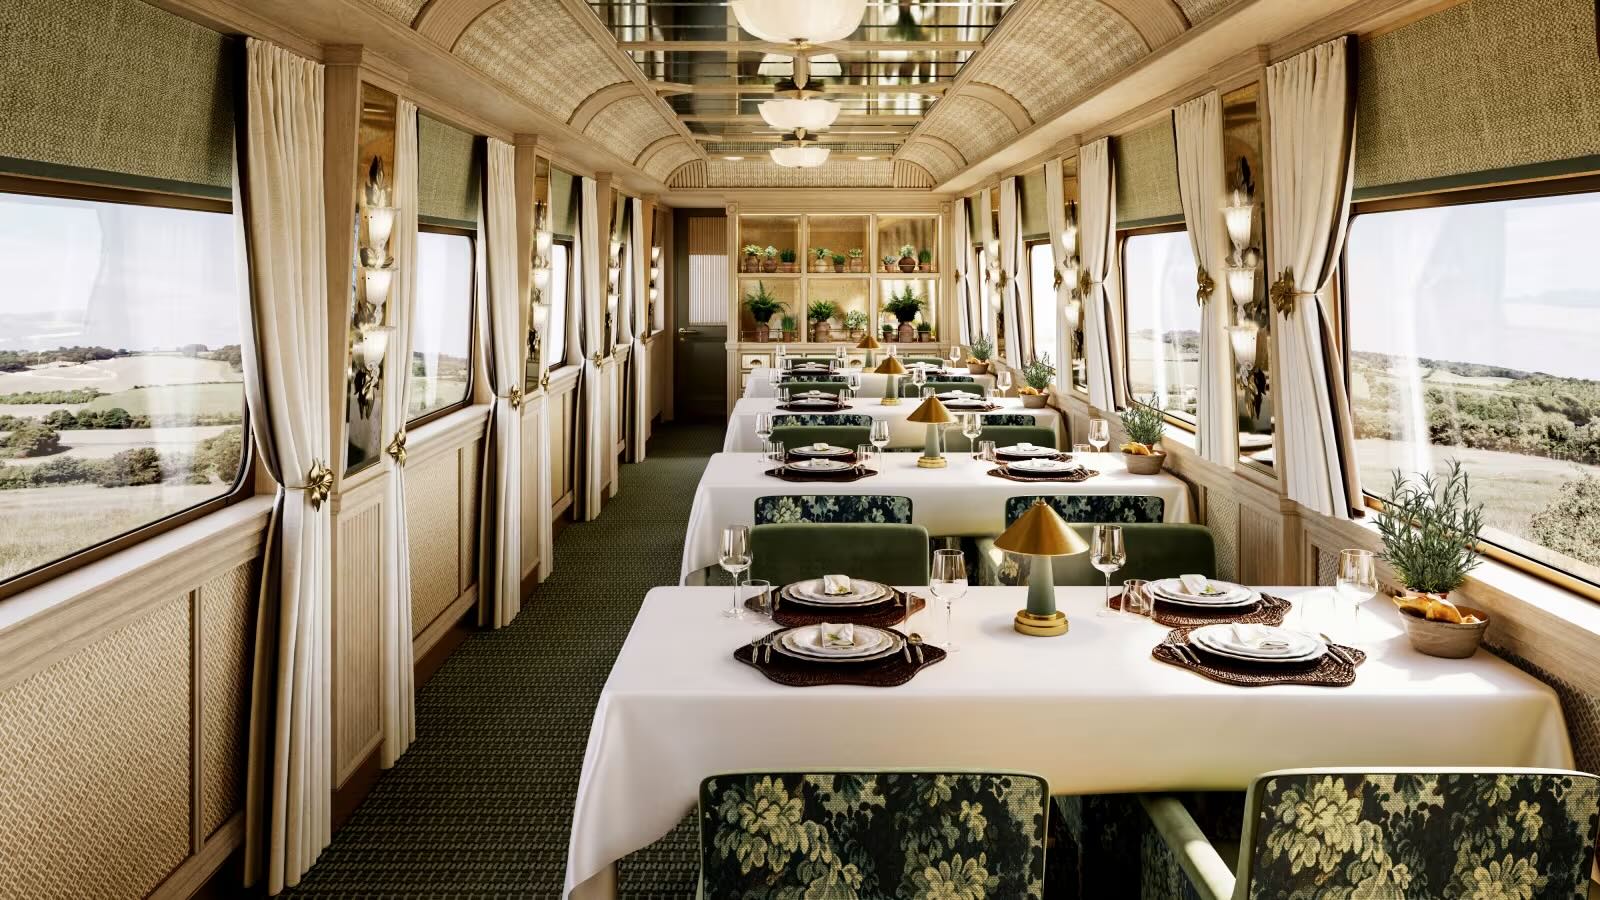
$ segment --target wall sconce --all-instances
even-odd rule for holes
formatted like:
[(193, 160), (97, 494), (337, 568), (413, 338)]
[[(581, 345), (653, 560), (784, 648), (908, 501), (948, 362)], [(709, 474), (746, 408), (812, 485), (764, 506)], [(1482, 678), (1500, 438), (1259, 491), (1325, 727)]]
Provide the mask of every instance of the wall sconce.
[(382, 319), (382, 310), (390, 293), (396, 268), (387, 260), (385, 265), (362, 265), (363, 296), (370, 309), (372, 322), (359, 322), (356, 324), (374, 324)]
[(1236, 251), (1242, 251), (1250, 245), (1253, 232), (1254, 204), (1247, 194), (1236, 190), (1233, 195), (1231, 204), (1223, 208), (1224, 222), (1230, 239)]
[(1236, 362), (1241, 367), (1253, 368), (1256, 362), (1257, 354), (1257, 342), (1259, 327), (1253, 322), (1245, 322), (1240, 324), (1227, 326), (1230, 342)]
[(368, 206), (362, 212), (368, 236), (367, 247), (380, 255), (386, 255), (399, 208), (383, 206), (376, 207)]
[(356, 349), (361, 362), (369, 370), (379, 369), (386, 356), (390, 337), (395, 329), (391, 325), (373, 325), (362, 330)]
[(349, 341), (349, 374), (361, 414), (369, 416), (380, 389), (383, 364), (394, 327), (384, 324), (385, 310), (397, 268), (388, 250), (398, 218), (398, 209), (392, 205), (393, 191), (388, 183), (381, 157), (374, 156), (368, 168), (366, 180), (361, 189), (361, 205), (358, 211), (365, 233), (356, 254), (360, 278), (361, 299), (352, 310)]
[(1227, 280), (1229, 291), (1236, 305), (1241, 308), (1254, 299), (1257, 268), (1252, 265), (1229, 265), (1227, 269)]
[(1064, 319), (1070, 331), (1075, 331), (1080, 327), (1082, 312), (1082, 300), (1075, 295), (1066, 302), (1063, 308)]

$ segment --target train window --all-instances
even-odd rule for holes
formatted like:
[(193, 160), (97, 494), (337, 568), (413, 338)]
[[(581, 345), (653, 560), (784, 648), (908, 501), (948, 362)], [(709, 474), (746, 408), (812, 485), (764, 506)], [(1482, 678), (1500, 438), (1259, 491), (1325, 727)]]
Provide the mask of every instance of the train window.
[(1195, 423), (1198, 399), (1201, 310), (1195, 299), (1195, 261), (1186, 230), (1150, 231), (1130, 233), (1123, 241), (1122, 258), (1126, 328), (1128, 388), (1131, 398), (1143, 402), (1153, 395), (1168, 415), (1182, 422)]
[(13, 589), (53, 574), (60, 567), (85, 560), (85, 551), (107, 552), (151, 533), (150, 525), (195, 516), (242, 492), (247, 446), (234, 223), (225, 203), (195, 201), (194, 209), (0, 192), (0, 349), (0, 522), (0, 580)]
[(1054, 359), (1058, 324), (1060, 316), (1056, 303), (1055, 268), (1052, 246), (1048, 240), (1029, 243), (1027, 250), (1031, 292), (1033, 335), (1033, 357), (1041, 357), (1048, 354)]
[(407, 418), (413, 424), (463, 405), (469, 401), (474, 282), (474, 239), (466, 234), (425, 228), (418, 234), (417, 257), (417, 297), (411, 334), (412, 350)]
[(1349, 232), (1345, 261), (1344, 302), (1349, 391), (1355, 428), (1356, 459), (1365, 492), (1374, 497), (1388, 491), (1393, 472), (1437, 471), (1447, 460), (1458, 459), (1469, 474), (1474, 499), (1484, 504), (1492, 545), (1593, 584), (1600, 581), (1600, 363), (1594, 351), (1600, 332), (1600, 264), (1592, 242), (1600, 230), (1600, 192), (1504, 199), (1480, 196), (1448, 205), (1358, 210)]

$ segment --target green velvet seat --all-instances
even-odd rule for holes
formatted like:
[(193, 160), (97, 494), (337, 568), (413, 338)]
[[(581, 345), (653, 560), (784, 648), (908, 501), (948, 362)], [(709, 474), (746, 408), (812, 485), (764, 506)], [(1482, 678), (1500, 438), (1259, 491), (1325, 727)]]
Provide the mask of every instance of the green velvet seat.
[[(1127, 559), (1123, 567), (1112, 574), (1112, 584), (1131, 579), (1154, 580), (1188, 574), (1215, 577), (1215, 551), (1212, 537), (1206, 526), (1174, 523), (1118, 523), (1123, 529)], [(993, 546), (993, 538), (979, 539), (980, 584), (1026, 585), (1030, 558), (1004, 553)], [(1054, 584), (1061, 586), (1104, 585), (1104, 575), (1091, 566), (1089, 553), (1053, 558)], [(1069, 525), (1088, 543), (1092, 540), (1093, 522), (1073, 522)]]
[(751, 529), (752, 564), (749, 576), (780, 585), (830, 574), (841, 574), (896, 585), (927, 585), (930, 580), (930, 556), (928, 534), (920, 525), (871, 523), (821, 524), (758, 524)]
[[(935, 380), (926, 382), (925, 387), (932, 387), (935, 393), (942, 393), (950, 391), (963, 391), (970, 394), (974, 393), (987, 396), (988, 392), (983, 386), (970, 382), (963, 382)], [(900, 396), (905, 397), (920, 397), (923, 389), (911, 382), (908, 376), (903, 376), (900, 385)]]
[[(1053, 448), (1057, 446), (1055, 430), (1049, 427), (1034, 425), (997, 425), (991, 426), (986, 423), (977, 441), (993, 440), (997, 447), (1012, 446), (1022, 442)], [(970, 452), (971, 443), (962, 432), (959, 425), (954, 425), (945, 434), (946, 450), (952, 452)]]
[(1024, 774), (911, 771), (836, 771), (817, 773), (736, 773), (709, 777), (700, 784), (698, 809), (702, 898), (741, 898), (841, 900), (848, 898), (938, 898), (945, 900), (1016, 900), (1044, 897), (1048, 786), (1042, 777)]
[(1247, 792), (1239, 853), (1224, 855), (1178, 796), (1142, 795), (1142, 834), (1125, 836), (1122, 851), (1138, 861), (1138, 884), (1128, 885), (1130, 897), (1209, 900), (1265, 900), (1269, 898), (1371, 897), (1440, 900), (1459, 898), (1561, 898), (1579, 900), (1590, 895), (1589, 878), (1600, 820), (1600, 778), (1579, 772), (1529, 769), (1359, 771), (1336, 769), (1276, 771), (1258, 777)]
[(870, 427), (872, 420), (871, 415), (847, 413), (809, 413), (789, 414), (779, 413), (772, 416), (773, 427), (801, 425), (809, 426), (820, 425), (849, 425)]
[(906, 496), (881, 495), (822, 494), (818, 495), (796, 494), (757, 497), (754, 504), (754, 523), (758, 525), (778, 523), (892, 523), (909, 524), (912, 520), (912, 500)]
[(781, 387), (790, 391), (791, 395), (812, 391), (819, 391), (836, 395), (844, 393), (847, 389), (847, 384), (842, 381), (801, 381), (797, 380), (783, 383)]
[(769, 440), (783, 443), (786, 450), (822, 442), (852, 450), (863, 444), (870, 443), (870, 426), (848, 425), (787, 425), (773, 427)]

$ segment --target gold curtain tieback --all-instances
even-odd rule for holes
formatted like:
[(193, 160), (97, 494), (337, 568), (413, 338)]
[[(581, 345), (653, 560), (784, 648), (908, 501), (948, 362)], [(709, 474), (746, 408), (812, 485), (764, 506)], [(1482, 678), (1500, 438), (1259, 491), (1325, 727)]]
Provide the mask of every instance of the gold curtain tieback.
[(306, 491), (310, 502), (314, 510), (320, 510), (322, 505), (331, 495), (334, 483), (334, 473), (326, 464), (319, 460), (314, 459), (306, 477), (306, 484), (302, 489)]
[(1064, 275), (1058, 267), (1055, 272), (1053, 287), (1058, 290), (1060, 289), (1064, 282)]
[(395, 461), (397, 465), (403, 467), (406, 462), (407, 453), (406, 449), (407, 439), (407, 432), (403, 429), (399, 429), (387, 446), (386, 451)]
[(547, 390), (550, 382), (549, 370), (545, 370), (541, 375), (540, 384), (540, 388), (543, 390)]
[(600, 366), (605, 358), (601, 350), (595, 350), (592, 360), (593, 365)]
[(1214, 280), (1202, 265), (1197, 270), (1197, 304), (1203, 307), (1211, 297), (1216, 287)]
[(1093, 282), (1087, 270), (1080, 269), (1078, 284), (1078, 291), (1080, 298), (1086, 298), (1090, 288)]
[(522, 406), (523, 400), (523, 393), (520, 387), (513, 387), (510, 392), (505, 398), (512, 409), (518, 409)]
[(1271, 286), (1269, 292), (1269, 298), (1274, 308), (1282, 315), (1286, 317), (1290, 316), (1296, 311), (1296, 297), (1300, 295), (1314, 295), (1315, 291), (1303, 291), (1298, 289), (1291, 268), (1285, 268), (1278, 279)]

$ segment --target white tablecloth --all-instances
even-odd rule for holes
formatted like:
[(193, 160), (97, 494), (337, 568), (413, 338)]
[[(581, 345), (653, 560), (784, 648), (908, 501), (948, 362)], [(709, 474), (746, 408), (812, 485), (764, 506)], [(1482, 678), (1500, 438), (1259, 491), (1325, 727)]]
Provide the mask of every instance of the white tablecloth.
[[(847, 401), (850, 408), (838, 413), (864, 415), (889, 421), (891, 446), (924, 446), (927, 426), (905, 420), (921, 403), (920, 399), (905, 398), (897, 405), (882, 405), (880, 396), (869, 396), (864, 390), (861, 396)], [(723, 450), (729, 452), (755, 452), (762, 448), (755, 431), (756, 413), (794, 414), (798, 411), (779, 410), (776, 398), (741, 398), (736, 404), (730, 417)], [(1032, 416), (1037, 424), (1055, 429), (1059, 446), (1063, 441), (1060, 413), (1052, 408), (1025, 409), (1018, 397), (994, 399), (1002, 408), (990, 411), (984, 415), (1016, 414), (1024, 413)], [(959, 425), (951, 424), (950, 429), (959, 430)], [(965, 411), (951, 409), (952, 413), (958, 414)], [(817, 410), (825, 414), (829, 410)]]
[[(772, 398), (776, 396), (766, 368), (757, 368), (746, 377), (742, 396), (748, 398)], [(865, 397), (880, 398), (884, 395), (889, 376), (868, 372), (861, 373), (862, 382), (861, 395)], [(985, 374), (972, 376), (974, 384), (984, 387), (987, 391), (993, 393), (995, 386), (995, 376)], [(907, 383), (906, 376), (901, 376), (902, 383)]]
[[(1437, 660), (1409, 649), (1393, 609), (1380, 599), (1369, 604), (1364, 644), (1370, 655), (1353, 685), (1342, 688), (1287, 686), (1244, 688), (1223, 685), (1149, 658), (1166, 629), (1146, 619), (1094, 616), (1102, 592), (1092, 588), (1059, 588), (1058, 601), (1070, 620), (1070, 633), (1053, 639), (1015, 634), (1010, 621), (1025, 599), (1024, 588), (975, 588), (955, 606), (957, 652), (901, 687), (783, 687), (730, 658), (732, 650), (764, 631), (756, 619), (724, 620), (727, 588), (658, 588), (649, 593), (598, 702), (577, 795), (566, 879), (567, 892), (589, 880), (577, 896), (602, 896), (613, 862), (667, 834), (694, 805), (702, 777), (737, 770), (799, 771), (826, 768), (924, 767), (1029, 771), (1045, 776), (1054, 794), (1242, 788), (1262, 772), (1291, 767), (1499, 766), (1572, 767), (1572, 755), (1557, 698), (1550, 688), (1485, 651), (1468, 660)], [(941, 626), (925, 611), (909, 624), (926, 637), (938, 636)], [(1332, 630), (1323, 613), (1300, 627)], [(1273, 588), (1280, 596), (1327, 589)]]
[(1153, 495), (1163, 498), (1165, 522), (1189, 522), (1191, 517), (1187, 484), (1169, 473), (1135, 475), (1128, 472), (1120, 454), (1077, 454), (1074, 458), (1101, 474), (1082, 482), (1022, 483), (987, 475), (993, 464), (973, 459), (968, 452), (946, 453), (946, 469), (921, 469), (915, 464), (920, 453), (883, 453), (876, 475), (850, 483), (828, 482), (800, 483), (783, 481), (763, 473), (768, 467), (760, 454), (715, 454), (710, 458), (696, 491), (690, 514), (681, 574), (685, 580), (698, 569), (717, 564), (723, 527), (736, 524), (753, 524), (755, 498), (772, 495), (800, 494), (903, 495), (911, 499), (913, 523), (923, 525), (932, 536), (993, 536), (1005, 531), (1004, 506), (1008, 497), (1028, 495)]

